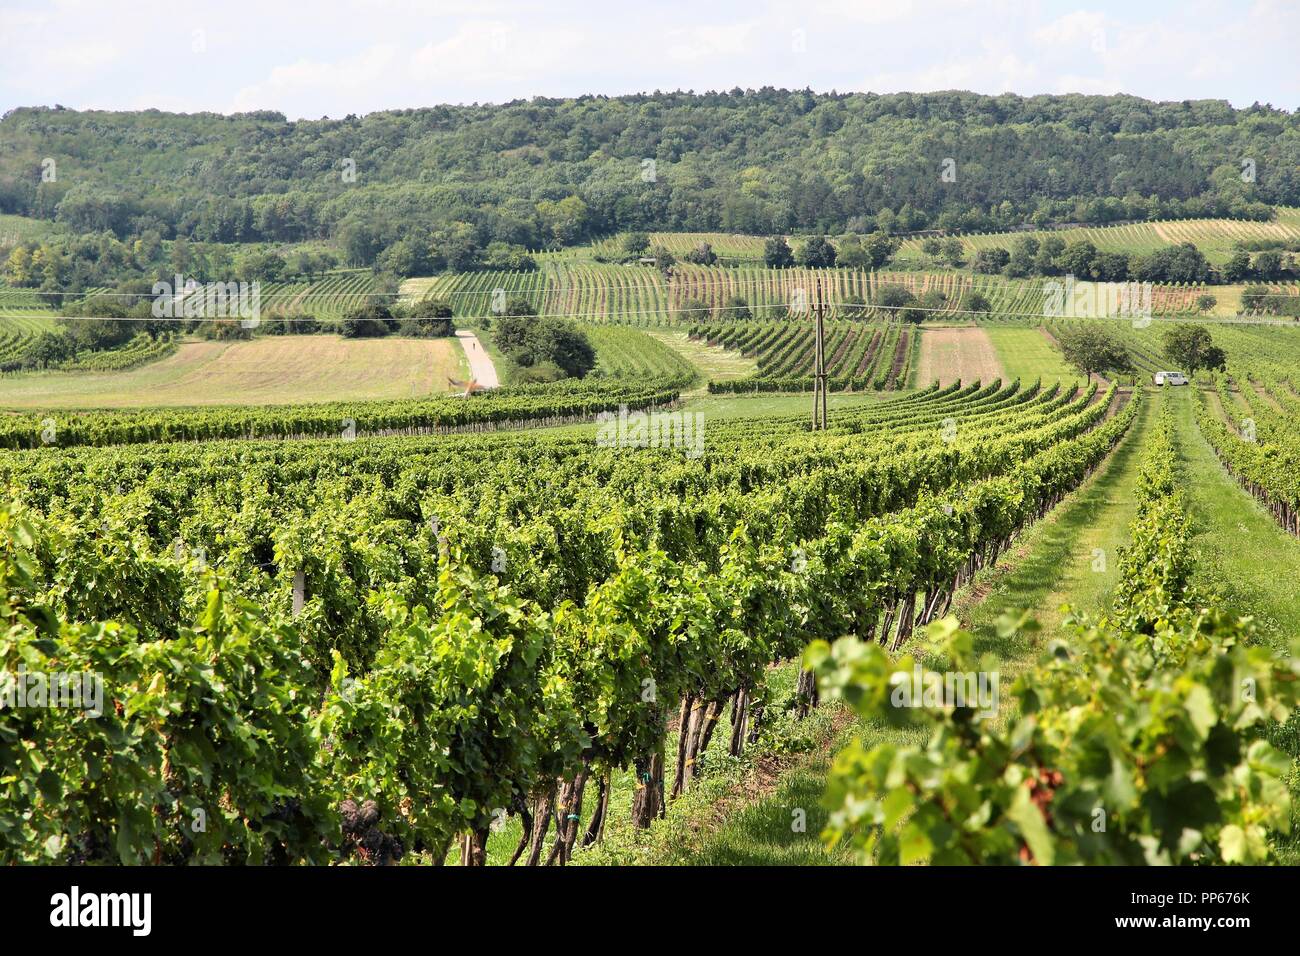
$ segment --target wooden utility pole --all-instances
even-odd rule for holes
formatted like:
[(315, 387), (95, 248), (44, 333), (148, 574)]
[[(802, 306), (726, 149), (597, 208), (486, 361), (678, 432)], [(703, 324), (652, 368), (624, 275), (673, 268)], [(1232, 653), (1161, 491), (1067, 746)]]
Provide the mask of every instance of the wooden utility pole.
[(824, 343), (824, 312), (821, 291), (821, 284), (819, 279), (816, 286), (815, 321), (815, 347), (813, 375), (814, 379), (813, 430), (823, 430), (828, 427), (827, 416), (827, 390)]

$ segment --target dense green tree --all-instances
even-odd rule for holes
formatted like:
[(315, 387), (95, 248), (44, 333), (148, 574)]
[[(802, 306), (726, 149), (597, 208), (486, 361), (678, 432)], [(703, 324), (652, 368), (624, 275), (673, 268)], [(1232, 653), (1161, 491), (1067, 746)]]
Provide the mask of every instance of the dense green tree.
[(740, 296), (731, 296), (725, 300), (721, 313), (722, 317), (729, 320), (746, 320), (753, 317), (747, 300)]
[(712, 318), (713, 310), (711, 304), (700, 298), (691, 298), (682, 302), (677, 316), (687, 321), (706, 320)]
[(528, 314), (508, 314), (495, 321), (493, 332), (495, 344), (505, 355), (524, 370), (552, 366), (568, 377), (583, 377), (595, 367), (595, 352), (589, 340), (574, 323), (561, 319), (540, 317)]
[(961, 266), (963, 262), (965, 253), (964, 246), (960, 239), (953, 237), (949, 237), (943, 241), (941, 253), (945, 262), (950, 266), (955, 268)]
[(1010, 253), (1005, 249), (998, 247), (990, 247), (977, 250), (973, 262), (973, 267), (976, 272), (987, 274), (1000, 274), (1007, 265), (1010, 259)]
[(1131, 372), (1133, 368), (1131, 357), (1125, 347), (1098, 324), (1089, 322), (1058, 330), (1057, 337), (1063, 356), (1067, 362), (1087, 375), (1104, 372), (1123, 373)]
[(899, 248), (900, 240), (882, 232), (876, 232), (861, 238), (855, 235), (846, 237), (840, 244), (838, 256), (839, 265), (873, 271), (884, 267)]
[(1251, 264), (1249, 252), (1240, 249), (1235, 251), (1223, 268), (1223, 277), (1230, 282), (1239, 282), (1249, 277)]
[(835, 266), (837, 253), (833, 245), (822, 236), (814, 236), (806, 241), (801, 247), (797, 260), (799, 264), (809, 268), (828, 268)]
[(651, 244), (649, 233), (637, 231), (626, 234), (623, 238), (621, 244), (623, 251), (630, 256), (637, 257), (645, 254), (649, 249)]
[(1283, 274), (1283, 258), (1282, 253), (1276, 250), (1266, 250), (1258, 253), (1253, 260), (1251, 271), (1255, 277), (1267, 280), (1275, 280), (1281, 278)]
[(676, 262), (674, 255), (664, 246), (654, 246), (650, 251), (651, 257), (653, 258), (655, 267), (662, 273), (667, 274), (671, 271)]
[(1221, 348), (1215, 345), (1210, 331), (1202, 325), (1179, 324), (1164, 330), (1162, 337), (1164, 354), (1180, 369), (1185, 369), (1190, 376), (1198, 370), (1204, 368), (1223, 368), (1226, 358)]
[(1094, 278), (1094, 266), (1098, 253), (1095, 245), (1090, 240), (1082, 239), (1068, 243), (1065, 248), (1057, 259), (1057, 265), (1062, 271), (1079, 279), (1086, 280)]
[(1206, 258), (1192, 243), (1184, 243), (1176, 246), (1169, 246), (1145, 256), (1135, 256), (1131, 263), (1132, 278), (1144, 281), (1157, 282), (1195, 283), (1209, 281), (1212, 271)]
[(389, 334), (397, 329), (397, 322), (388, 308), (384, 304), (374, 303), (347, 312), (340, 323), (340, 333), (347, 338), (381, 337)]
[(780, 235), (768, 239), (765, 244), (764, 253), (764, 263), (771, 268), (788, 268), (794, 264), (794, 255), (786, 239)]
[(561, 245), (573, 245), (586, 236), (589, 225), (589, 207), (578, 195), (571, 195), (557, 201), (547, 200), (538, 203), (536, 208), (545, 227), (555, 242)]
[(713, 265), (717, 262), (718, 258), (710, 243), (706, 242), (700, 242), (683, 256), (684, 260), (690, 263), (704, 266)]
[(1022, 236), (1016, 238), (1013, 243), (1009, 260), (1005, 270), (1007, 275), (1014, 278), (1025, 277), (1035, 274), (1036, 269), (1036, 261), (1039, 248), (1039, 241), (1034, 236)]
[(432, 266), (429, 246), (415, 238), (398, 240), (383, 250), (375, 260), (375, 268), (391, 273), (403, 278), (430, 275)]
[[(434, 233), (454, 222), (469, 223), (480, 248), (495, 240), (535, 248), (544, 243), (573, 244), (593, 235), (658, 230), (729, 230), (763, 234), (939, 228), (985, 231), (1020, 225), (1212, 216), (1267, 219), (1272, 205), (1300, 205), (1300, 120), (1293, 112), (1256, 105), (1242, 110), (1214, 101), (1149, 102), (1130, 96), (984, 96), (972, 93), (822, 94), (766, 88), (723, 92), (520, 100), (500, 105), (437, 106), (338, 119), (290, 122), (271, 111), (224, 116), (16, 109), (0, 120), (7, 164), (0, 174), (0, 211), (63, 221), (74, 233), (107, 231), (120, 238), (151, 232), (201, 242), (340, 240), (350, 263), (363, 266), (398, 239)], [(978, 157), (955, 182), (943, 183), (933, 173), (934, 155)], [(1269, 174), (1247, 184), (1224, 156), (1251, 156)], [(38, 184), (30, 174), (48, 156), (77, 174)], [(646, 154), (659, 164), (652, 188), (636, 173)], [(356, 157), (356, 177), (340, 177), (340, 157)], [(368, 224), (374, 235), (363, 241), (347, 223)], [(148, 142), (149, 163), (139, 162), (140, 144)]]

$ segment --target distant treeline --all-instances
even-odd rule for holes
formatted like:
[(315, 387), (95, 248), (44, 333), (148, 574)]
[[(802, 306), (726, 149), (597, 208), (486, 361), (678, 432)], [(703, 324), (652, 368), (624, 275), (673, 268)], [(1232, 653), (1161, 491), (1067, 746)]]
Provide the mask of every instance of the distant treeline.
[(933, 228), (990, 231), (1032, 223), (1090, 223), (1211, 216), (1267, 219), (1270, 204), (1300, 206), (1300, 117), (1266, 105), (1237, 110), (1223, 101), (1152, 102), (1129, 96), (987, 96), (956, 92), (928, 94), (823, 94), (768, 89), (536, 100), (494, 105), (446, 106), (296, 123), (267, 112), (234, 115), (90, 112), (43, 108), (14, 109), (0, 120), (0, 211), (57, 220), (75, 232), (185, 239), (198, 243), (334, 239), (352, 266), (429, 250), (431, 267), (465, 268), (480, 260), (494, 242), (497, 257), (629, 230), (724, 231), (758, 234), (903, 232)]

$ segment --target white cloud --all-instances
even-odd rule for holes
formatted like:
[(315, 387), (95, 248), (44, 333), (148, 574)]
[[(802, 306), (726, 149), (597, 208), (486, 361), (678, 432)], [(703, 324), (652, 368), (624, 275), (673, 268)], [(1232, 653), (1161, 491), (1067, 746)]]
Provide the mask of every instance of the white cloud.
[[(396, 45), (385, 43), (371, 46), (358, 55), (331, 62), (303, 59), (273, 68), (266, 80), (243, 88), (235, 95), (232, 107), (234, 111), (283, 108), (275, 104), (292, 103), (297, 106), (305, 97), (318, 98), (322, 95), (331, 96), (341, 101), (353, 101), (359, 92), (371, 89), (380, 83), (399, 58)], [(344, 102), (337, 115), (351, 111)]]
[(409, 75), (417, 80), (457, 78), (461, 85), (483, 79), (509, 77), (531, 79), (572, 61), (582, 46), (583, 34), (576, 30), (552, 29), (530, 30), (513, 21), (470, 21), (445, 40), (430, 42), (416, 50), (409, 58)]
[(1107, 25), (1107, 19), (1103, 13), (1093, 11), (1077, 10), (1033, 31), (1032, 37), (1037, 44), (1053, 47), (1093, 46), (1099, 35), (1104, 37)]
[(747, 52), (756, 25), (751, 22), (732, 25), (693, 26), (688, 28), (671, 30), (667, 33), (668, 47), (665, 54), (671, 59), (689, 61), (741, 55)]
[[(1242, 106), (1256, 100), (1300, 107), (1300, 76), (1291, 67), (1294, 38), (1300, 34), (1300, 3), (1262, 0), (1238, 8), (1207, 0), (1156, 11), (1130, 0), (1080, 0), (1078, 6), (1029, 0), (717, 0), (706, 8), (683, 0), (659, 0), (653, 5), (551, 0), (544, 6), (519, 0), (315, 0), (310, 8), (244, 0), (134, 0), (128, 17), (106, 0), (0, 0), (11, 7), (0, 12), (0, 107), (61, 102), (73, 107), (129, 108), (145, 104), (187, 109), (278, 109), (291, 116), (333, 115), (448, 102), (499, 101), (534, 95), (614, 94), (655, 89), (778, 86), (892, 91), (961, 88), (990, 92), (1123, 91), (1158, 99), (1224, 97)], [(208, 47), (198, 69), (188, 61), (191, 31), (203, 29)]]

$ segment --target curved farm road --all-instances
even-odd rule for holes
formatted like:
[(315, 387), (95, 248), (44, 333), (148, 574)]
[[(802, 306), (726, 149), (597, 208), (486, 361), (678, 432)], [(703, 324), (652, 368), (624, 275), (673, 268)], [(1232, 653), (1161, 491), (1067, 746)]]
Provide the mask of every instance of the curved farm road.
[(466, 330), (457, 330), (456, 335), (462, 345), (469, 364), (472, 377), (482, 388), (496, 388), (500, 385), (496, 370), (491, 358), (475, 334)]

